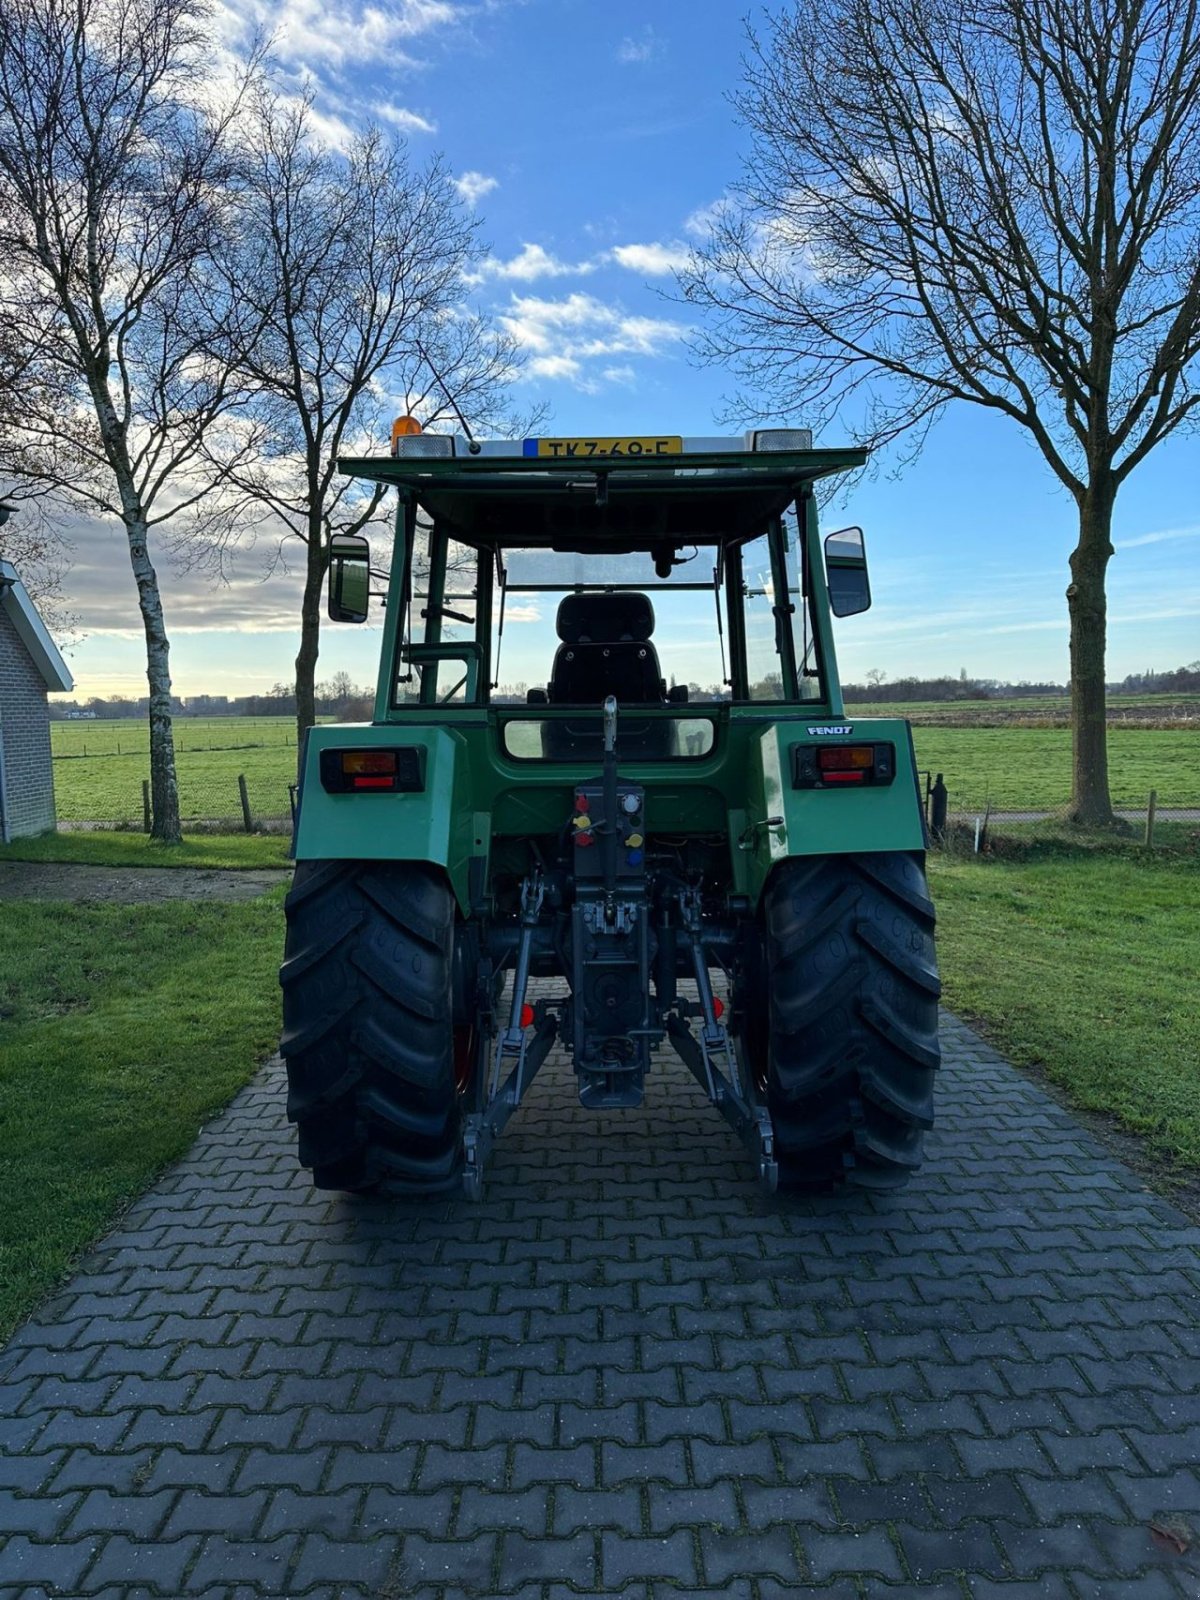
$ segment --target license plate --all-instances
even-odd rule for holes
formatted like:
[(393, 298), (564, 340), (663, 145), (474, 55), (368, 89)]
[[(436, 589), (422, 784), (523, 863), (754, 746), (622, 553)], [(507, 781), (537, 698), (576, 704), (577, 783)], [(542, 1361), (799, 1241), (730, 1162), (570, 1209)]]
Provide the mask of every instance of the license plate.
[(637, 458), (681, 454), (683, 443), (681, 436), (622, 436), (610, 437), (531, 438), (523, 440), (523, 454), (528, 457), (559, 459), (584, 459), (600, 457), (614, 457)]

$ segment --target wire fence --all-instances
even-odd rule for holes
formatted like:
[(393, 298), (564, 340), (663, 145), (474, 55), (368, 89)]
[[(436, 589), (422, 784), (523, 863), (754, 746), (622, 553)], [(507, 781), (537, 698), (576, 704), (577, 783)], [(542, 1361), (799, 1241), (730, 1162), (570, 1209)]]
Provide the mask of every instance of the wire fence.
[[(1000, 847), (1001, 842), (1057, 838), (1073, 829), (1071, 805), (1020, 804), (1009, 789), (1000, 796), (955, 792), (944, 785), (940, 776), (924, 771), (921, 776), (926, 820), (933, 844), (959, 850), (986, 851)], [(1140, 802), (1135, 799), (1128, 784), (1114, 786), (1112, 799), (1117, 831), (1139, 838), (1147, 847), (1200, 838), (1200, 790), (1189, 783), (1185, 788), (1149, 788)]]
[[(1069, 805), (1046, 808), (999, 805), (985, 797), (971, 797), (966, 799), (952, 798), (948, 808), (949, 819), (961, 821), (983, 818), (993, 824), (1004, 825), (1042, 822), (1065, 823), (1071, 819)], [(1194, 822), (1200, 825), (1200, 795), (1157, 793), (1152, 803), (1149, 796), (1139, 804), (1123, 804), (1119, 799), (1112, 802), (1117, 819), (1133, 822), (1143, 822), (1152, 810), (1158, 822)]]
[[(248, 774), (238, 771), (210, 774), (190, 774), (182, 767), (178, 774), (180, 817), (186, 831), (237, 832), (275, 832), (291, 828), (296, 785), (285, 775)], [(140, 763), (115, 776), (108, 774), (95, 783), (63, 783), (56, 763), (56, 808), (59, 827), (150, 831), (150, 780)]]
[[(173, 730), (181, 820), (189, 831), (274, 831), (290, 826), (297, 757), (294, 728), (288, 718), (215, 717), (190, 721), (178, 719)], [(71, 828), (149, 829), (149, 769), (148, 730), (144, 721), (57, 723), (51, 729), (56, 810), (60, 826)]]
[[(236, 762), (220, 772), (180, 760), (178, 770), (181, 821), (189, 831), (283, 831), (292, 825), (295, 800), (294, 768), (273, 760), (267, 769), (241, 771)], [(117, 764), (106, 757), (55, 757), (56, 803), (60, 827), (150, 831), (149, 778), (143, 761), (123, 757)], [(933, 773), (921, 773), (926, 820), (935, 839), (951, 831), (960, 844), (964, 838), (982, 848), (999, 833), (1030, 835), (1055, 833), (1069, 823), (1068, 806), (1015, 805), (1009, 793), (995, 799), (988, 794), (958, 793), (944, 787), (939, 797)], [(1200, 830), (1200, 794), (1189, 789), (1149, 790), (1141, 804), (1124, 804), (1119, 794), (1114, 802), (1118, 819), (1153, 842), (1157, 831), (1181, 824)], [(231, 754), (259, 747), (232, 747)]]

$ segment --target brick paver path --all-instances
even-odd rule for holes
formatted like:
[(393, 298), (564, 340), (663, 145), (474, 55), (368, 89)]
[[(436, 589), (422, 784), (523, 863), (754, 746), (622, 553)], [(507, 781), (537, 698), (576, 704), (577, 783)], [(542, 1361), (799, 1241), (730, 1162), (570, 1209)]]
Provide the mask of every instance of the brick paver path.
[(948, 1019), (939, 1124), (926, 1169), (902, 1196), (775, 1203), (756, 1191), (740, 1148), (682, 1071), (664, 1058), (643, 1112), (597, 1118), (576, 1106), (567, 1070), (548, 1067), (501, 1144), (486, 1204), (413, 1205), (321, 1197), (297, 1173), (277, 1068), (247, 1089), (0, 1360), (0, 1595), (295, 1597), (654, 1596), (982, 1597), (1140, 1600), (1199, 1595), (1200, 1234), (963, 1026)]

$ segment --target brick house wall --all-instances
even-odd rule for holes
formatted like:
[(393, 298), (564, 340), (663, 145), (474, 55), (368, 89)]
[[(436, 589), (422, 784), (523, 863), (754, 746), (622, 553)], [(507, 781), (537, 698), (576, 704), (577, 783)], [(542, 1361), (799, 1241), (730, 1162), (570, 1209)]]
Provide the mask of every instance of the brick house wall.
[(46, 682), (9, 616), (0, 607), (0, 756), (3, 762), (3, 834), (15, 838), (52, 830), (56, 823)]

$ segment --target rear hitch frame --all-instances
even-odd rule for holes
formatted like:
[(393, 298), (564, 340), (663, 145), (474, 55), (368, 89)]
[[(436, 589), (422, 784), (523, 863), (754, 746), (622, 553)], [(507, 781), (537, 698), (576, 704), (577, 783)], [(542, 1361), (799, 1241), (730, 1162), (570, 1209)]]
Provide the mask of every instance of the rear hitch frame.
[(462, 1188), (466, 1197), (477, 1202), (482, 1199), (486, 1170), (495, 1140), (519, 1107), (530, 1084), (546, 1058), (558, 1033), (558, 1017), (544, 998), (534, 1004), (532, 1027), (523, 1025), (534, 942), (545, 893), (545, 881), (538, 867), (522, 882), (520, 928), (508, 1025), (499, 1031), (488, 1055), (488, 1071), (482, 1108), (464, 1116)]
[[(667, 1037), (710, 1100), (745, 1145), (756, 1164), (760, 1182), (772, 1194), (778, 1187), (779, 1170), (774, 1148), (774, 1131), (769, 1109), (754, 1097), (744, 1082), (731, 1034), (718, 1017), (705, 955), (704, 933), (699, 890), (691, 887), (678, 895), (682, 925), (681, 931), (691, 957), (699, 1001), (695, 1006), (680, 998), (667, 1019)], [(692, 1030), (687, 1019), (695, 1013), (700, 1023), (699, 1037)]]
[(525, 1094), (551, 1049), (558, 1032), (558, 1016), (550, 1010), (548, 1001), (540, 1000), (534, 1005), (535, 1017), (531, 1038), (527, 1038), (519, 1058), (507, 1078), (489, 1097), (483, 1110), (469, 1113), (464, 1117), (462, 1186), (465, 1197), (477, 1202), (482, 1200), (487, 1167), (496, 1140), (520, 1105)]

